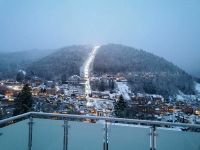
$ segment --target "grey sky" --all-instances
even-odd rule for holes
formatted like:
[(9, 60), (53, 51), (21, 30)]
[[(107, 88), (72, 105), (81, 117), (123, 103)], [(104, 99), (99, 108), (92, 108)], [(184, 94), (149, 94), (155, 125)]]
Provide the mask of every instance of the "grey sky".
[(200, 0), (0, 0), (0, 51), (14, 51), (30, 49), (52, 49), (74, 44), (93, 44), (116, 43), (123, 44), (143, 49), (163, 57), (191, 73), (200, 76)]

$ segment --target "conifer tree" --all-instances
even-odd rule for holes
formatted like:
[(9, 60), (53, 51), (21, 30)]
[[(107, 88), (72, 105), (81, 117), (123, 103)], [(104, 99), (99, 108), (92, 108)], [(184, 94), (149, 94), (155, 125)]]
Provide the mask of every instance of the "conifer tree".
[(15, 103), (16, 107), (15, 112), (14, 110), (14, 115), (17, 115), (25, 113), (31, 111), (32, 105), (32, 96), (31, 89), (28, 84), (25, 84), (22, 90), (18, 95)]
[(126, 117), (127, 104), (124, 100), (123, 96), (121, 94), (117, 102), (115, 103), (114, 108), (114, 112), (116, 116), (121, 118)]

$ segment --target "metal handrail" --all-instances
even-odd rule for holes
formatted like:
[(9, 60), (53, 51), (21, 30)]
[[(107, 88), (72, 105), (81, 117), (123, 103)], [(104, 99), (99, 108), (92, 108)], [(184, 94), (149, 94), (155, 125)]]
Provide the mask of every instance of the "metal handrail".
[(29, 113), (26, 113), (16, 116), (8, 118), (1, 120), (0, 121), (0, 125), (8, 123), (12, 121), (14, 121), (18, 119), (27, 118), (31, 115), (32, 112), (27, 112)]
[(51, 117), (59, 117), (63, 119), (61, 120), (68, 119), (87, 119), (100, 120), (104, 120), (108, 122), (118, 122), (126, 124), (126, 123), (143, 124), (151, 126), (172, 126), (187, 127), (196, 128), (200, 128), (200, 125), (196, 124), (177, 123), (166, 122), (158, 121), (147, 120), (131, 119), (122, 118), (106, 117), (91, 116), (83, 115), (63, 114), (45, 113), (37, 112), (30, 112), (28, 113), (27, 113), (20, 115), (9, 118), (8, 119), (0, 120), (0, 125), (8, 123), (12, 121), (14, 121), (18, 119), (31, 117), (35, 118), (40, 117), (44, 118)]

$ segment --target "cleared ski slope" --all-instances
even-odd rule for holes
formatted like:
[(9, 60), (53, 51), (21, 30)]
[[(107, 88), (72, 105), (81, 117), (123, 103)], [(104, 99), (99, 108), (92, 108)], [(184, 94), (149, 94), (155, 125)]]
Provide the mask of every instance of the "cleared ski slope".
[(89, 97), (89, 93), (90, 95), (92, 91), (91, 90), (90, 81), (90, 77), (91, 65), (93, 62), (98, 49), (101, 47), (99, 46), (95, 46), (87, 59), (84, 67), (84, 77), (86, 81), (85, 85), (85, 89), (86, 99), (90, 98)]

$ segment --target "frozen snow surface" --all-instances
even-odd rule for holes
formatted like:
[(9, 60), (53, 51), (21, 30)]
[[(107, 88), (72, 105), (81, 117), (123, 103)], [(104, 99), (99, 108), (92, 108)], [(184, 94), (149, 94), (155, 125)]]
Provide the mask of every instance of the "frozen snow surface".
[(131, 92), (129, 88), (125, 82), (116, 82), (118, 90), (118, 94), (124, 96), (122, 97), (126, 100), (130, 100), (131, 99), (129, 95)]
[(180, 91), (179, 92), (179, 93), (176, 97), (177, 100), (180, 101), (191, 101), (196, 100), (197, 96), (195, 95), (187, 95)]
[(200, 84), (196, 82), (195, 84), (195, 88), (198, 94), (200, 94)]
[(85, 90), (85, 94), (87, 95), (87, 99), (90, 93), (91, 94), (90, 79), (89, 80), (90, 76), (90, 68), (93, 61), (97, 52), (97, 50), (101, 47), (99, 46), (95, 46), (91, 53), (86, 61), (84, 68), (84, 77), (86, 80)]

